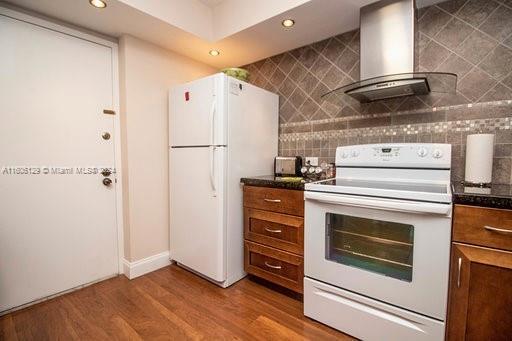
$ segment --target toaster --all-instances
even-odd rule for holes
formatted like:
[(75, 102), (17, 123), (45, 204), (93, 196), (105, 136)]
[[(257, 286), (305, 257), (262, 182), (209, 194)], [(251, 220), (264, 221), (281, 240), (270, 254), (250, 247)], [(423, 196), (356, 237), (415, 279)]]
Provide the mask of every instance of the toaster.
[(277, 156), (274, 160), (274, 176), (301, 176), (302, 160), (301, 156), (289, 157)]

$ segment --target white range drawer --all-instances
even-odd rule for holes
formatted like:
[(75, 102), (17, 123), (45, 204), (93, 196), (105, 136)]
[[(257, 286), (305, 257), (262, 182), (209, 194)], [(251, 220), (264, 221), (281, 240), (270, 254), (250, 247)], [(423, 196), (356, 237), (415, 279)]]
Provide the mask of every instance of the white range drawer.
[(305, 277), (304, 282), (304, 314), (309, 317), (362, 340), (376, 340), (381, 341), (386, 340), (403, 341), (444, 340), (445, 323), (440, 321), (407, 311), (333, 286)]

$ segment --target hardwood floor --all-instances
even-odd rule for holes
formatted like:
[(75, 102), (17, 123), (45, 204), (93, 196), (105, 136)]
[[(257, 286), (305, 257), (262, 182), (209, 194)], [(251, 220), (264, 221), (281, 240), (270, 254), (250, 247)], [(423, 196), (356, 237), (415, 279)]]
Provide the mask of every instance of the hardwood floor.
[(303, 316), (302, 302), (246, 278), (227, 289), (222, 289), (179, 267), (173, 265), (130, 281), (122, 275), (13, 313), (0, 317), (0, 340), (131, 340), (154, 339), (177, 340), (188, 339), (197, 340), (206, 339), (281, 340), (352, 340), (352, 338)]

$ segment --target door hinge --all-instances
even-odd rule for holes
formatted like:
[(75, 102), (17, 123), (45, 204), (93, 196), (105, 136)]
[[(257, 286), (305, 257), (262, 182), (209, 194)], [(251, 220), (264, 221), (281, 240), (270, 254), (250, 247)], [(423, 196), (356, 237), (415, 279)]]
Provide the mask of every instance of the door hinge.
[(104, 109), (103, 112), (105, 114), (111, 115), (115, 115), (116, 113), (115, 111), (107, 109)]

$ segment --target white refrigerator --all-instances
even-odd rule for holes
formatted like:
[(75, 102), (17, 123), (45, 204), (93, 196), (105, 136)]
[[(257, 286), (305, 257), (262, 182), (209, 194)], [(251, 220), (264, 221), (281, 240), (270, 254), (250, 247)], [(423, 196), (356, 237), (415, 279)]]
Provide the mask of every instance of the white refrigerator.
[(241, 177), (273, 174), (273, 159), (278, 153), (278, 95), (220, 73), (172, 88), (169, 97), (169, 149), (170, 219), (170, 252), (171, 260), (223, 287), (227, 287), (245, 276), (243, 265), (243, 205)]

